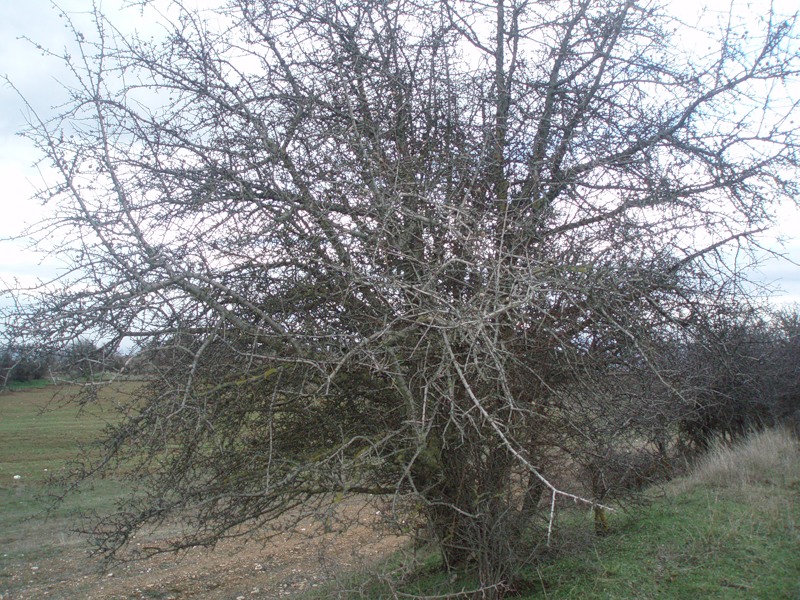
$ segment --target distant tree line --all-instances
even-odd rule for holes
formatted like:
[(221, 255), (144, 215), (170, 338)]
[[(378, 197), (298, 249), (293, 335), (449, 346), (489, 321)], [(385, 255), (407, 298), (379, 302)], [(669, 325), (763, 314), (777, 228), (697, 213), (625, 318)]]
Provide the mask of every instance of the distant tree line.
[(52, 362), (52, 355), (24, 345), (17, 345), (7, 344), (0, 351), (0, 379), (4, 388), (11, 382), (25, 382), (46, 377)]
[(6, 387), (13, 382), (24, 382), (51, 377), (58, 377), (80, 379), (87, 379), (111, 370), (119, 370), (122, 366), (122, 359), (118, 352), (102, 347), (87, 339), (78, 339), (64, 349), (56, 350), (20, 343), (8, 342), (0, 348), (0, 387)]

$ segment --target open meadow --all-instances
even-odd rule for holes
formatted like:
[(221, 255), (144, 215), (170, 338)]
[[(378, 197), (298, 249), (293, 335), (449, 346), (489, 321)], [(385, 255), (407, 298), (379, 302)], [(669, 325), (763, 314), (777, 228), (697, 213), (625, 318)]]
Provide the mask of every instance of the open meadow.
[[(308, 521), (295, 534), (247, 541), (227, 540), (211, 551), (192, 551), (179, 556), (163, 555), (138, 562), (105, 566), (90, 556), (90, 540), (71, 532), (81, 512), (109, 509), (126, 489), (125, 481), (99, 481), (95, 487), (65, 501), (46, 518), (48, 477), (61, 471), (80, 443), (89, 443), (113, 414), (110, 408), (131, 383), (107, 391), (78, 418), (76, 407), (61, 404), (52, 387), (25, 389), (0, 396), (0, 598), (7, 600), (49, 598), (140, 598), (144, 599), (217, 598), (273, 598), (299, 595), (305, 598), (383, 598), (394, 594), (377, 578), (359, 574), (385, 560), (386, 570), (397, 568), (400, 550), (409, 548), (406, 539), (378, 533), (376, 510), (358, 496), (341, 505), (348, 519), (357, 518), (359, 525), (343, 532), (322, 529), (320, 522)], [(598, 538), (591, 533), (590, 518), (582, 511), (563, 513), (557, 538), (560, 545), (537, 567), (521, 575), (517, 598), (552, 598), (800, 598), (800, 461), (796, 441), (780, 432), (766, 432), (738, 449), (719, 448), (700, 463), (690, 475), (648, 492), (646, 502), (616, 513), (611, 519), (611, 534)], [(439, 571), (438, 557), (422, 552), (419, 565), (404, 580), (402, 593), (442, 596), (469, 589), (471, 581), (450, 578)]]

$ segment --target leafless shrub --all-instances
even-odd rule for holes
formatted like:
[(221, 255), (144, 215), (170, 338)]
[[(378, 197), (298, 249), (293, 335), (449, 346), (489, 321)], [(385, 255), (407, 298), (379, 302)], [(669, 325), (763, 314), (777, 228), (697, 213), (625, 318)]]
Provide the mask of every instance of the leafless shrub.
[(702, 451), (707, 450), (719, 439), (729, 441), (742, 438), (756, 430), (785, 423), (791, 427), (792, 416), (800, 407), (800, 396), (797, 392), (800, 376), (796, 358), (798, 354), (797, 309), (784, 309), (780, 311), (746, 310), (739, 307), (716, 313), (691, 339), (675, 345), (675, 351), (670, 358), (671, 367), (677, 374), (675, 385), (683, 395), (679, 418), (680, 433), (689, 445)]

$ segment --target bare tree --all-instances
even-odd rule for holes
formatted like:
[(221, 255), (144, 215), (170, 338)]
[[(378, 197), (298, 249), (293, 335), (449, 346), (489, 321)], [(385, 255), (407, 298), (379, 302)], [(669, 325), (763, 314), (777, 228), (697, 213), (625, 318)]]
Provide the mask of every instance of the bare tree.
[[(86, 475), (102, 475), (131, 456), (148, 490), (98, 527), (107, 551), (117, 552), (139, 528), (177, 514), (187, 517), (193, 528), (171, 547), (205, 544), (255, 528), (278, 525), (294, 510), (334, 501), (341, 492), (416, 498), (450, 569), (476, 562), (487, 595), (502, 595), (526, 551), (521, 532), (541, 525), (542, 540), (550, 534), (554, 502), (575, 492), (557, 483), (566, 457), (585, 465), (610, 446), (605, 434), (636, 435), (614, 407), (638, 372), (653, 372), (659, 337), (693, 325), (730, 283), (722, 250), (733, 245), (746, 251), (749, 238), (767, 225), (772, 204), (796, 197), (797, 135), (791, 120), (797, 64), (794, 18), (768, 14), (744, 31), (733, 18), (702, 57), (683, 53), (673, 40), (679, 25), (656, 3), (612, 0), (453, 2), (364, 0), (336, 2), (229, 0), (210, 16), (171, 2), (163, 41), (124, 36), (98, 12), (95, 36), (76, 31), (79, 52), (64, 58), (74, 76), (69, 103), (55, 119), (33, 119), (28, 132), (58, 173), (58, 181), (42, 192), (54, 215), (41, 229), (75, 267), (17, 318), (17, 326), (60, 341), (88, 335), (111, 346), (135, 338), (154, 359), (154, 374), (106, 443), (104, 457), (86, 465)], [(578, 493), (590, 505), (603, 499)]]

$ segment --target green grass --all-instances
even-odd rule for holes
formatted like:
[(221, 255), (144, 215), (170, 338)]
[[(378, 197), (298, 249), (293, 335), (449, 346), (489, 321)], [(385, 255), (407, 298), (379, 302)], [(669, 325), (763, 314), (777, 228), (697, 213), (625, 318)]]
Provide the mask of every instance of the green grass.
[(800, 598), (800, 454), (795, 440), (783, 432), (770, 431), (758, 435), (734, 448), (721, 447), (714, 450), (686, 477), (674, 481), (648, 505), (616, 516), (612, 535), (592, 541), (590, 546), (540, 567), (534, 578), (541, 590), (521, 598), (605, 598), (609, 599), (658, 598), (691, 599)]
[(113, 415), (102, 402), (88, 407), (81, 412), (73, 405), (64, 405), (56, 395), (59, 390), (53, 386), (45, 388), (32, 388), (0, 396), (0, 487), (30, 483), (39, 484), (76, 454), (79, 445), (96, 439), (106, 422)]
[[(611, 518), (612, 534), (600, 538), (591, 535), (592, 519), (588, 513), (576, 511), (561, 518), (559, 537), (564, 548), (554, 556), (520, 573), (526, 591), (514, 597), (523, 600), (560, 599), (756, 599), (800, 599), (800, 455), (796, 441), (782, 432), (765, 432), (736, 448), (718, 448), (699, 464), (691, 475), (670, 483), (665, 489), (654, 491), (646, 504), (615, 513)], [(475, 580), (461, 578), (450, 582), (433, 558), (428, 564), (417, 568), (400, 588), (403, 593), (425, 596), (444, 596), (476, 586)], [(308, 598), (392, 598), (388, 587), (364, 575), (345, 584), (352, 592), (341, 593), (331, 588)]]
[(755, 507), (746, 500), (720, 492), (698, 490), (667, 501), (662, 501), (630, 515), (619, 525), (616, 534), (600, 541), (572, 557), (565, 557), (542, 567), (537, 577), (544, 592), (524, 597), (531, 598), (720, 598), (797, 598), (800, 593), (800, 547), (794, 523), (797, 516), (796, 500), (784, 499), (786, 512), (783, 521), (770, 521), (774, 516)]
[(82, 512), (111, 508), (124, 489), (118, 481), (101, 481), (91, 490), (71, 496), (45, 518), (52, 503), (48, 495), (53, 492), (49, 478), (60, 474), (71, 459), (75, 458), (80, 445), (95, 440), (114, 413), (108, 408), (115, 395), (126, 392), (119, 390), (105, 392), (98, 403), (87, 406), (80, 414), (76, 406), (64, 404), (63, 396), (71, 391), (50, 386), (45, 388), (35, 387), (0, 395), (0, 598), (4, 587), (2, 581), (17, 563), (43, 560), (58, 555), (64, 548), (85, 545), (86, 541), (69, 533)]

